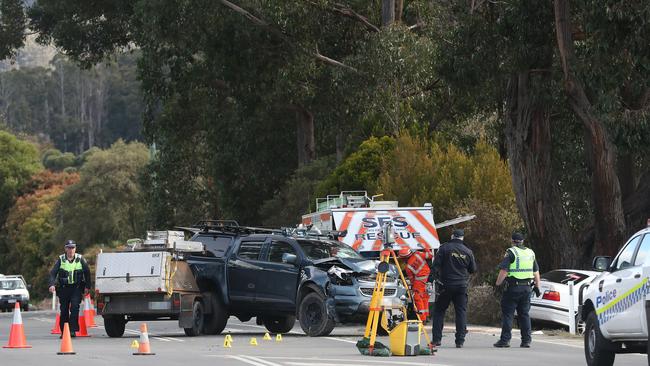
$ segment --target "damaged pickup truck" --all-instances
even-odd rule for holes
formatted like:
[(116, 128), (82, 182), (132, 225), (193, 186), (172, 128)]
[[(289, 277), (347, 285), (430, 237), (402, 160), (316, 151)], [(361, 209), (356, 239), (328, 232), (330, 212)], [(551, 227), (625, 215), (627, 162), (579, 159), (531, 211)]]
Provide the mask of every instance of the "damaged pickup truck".
[[(298, 318), (302, 330), (309, 336), (324, 336), (329, 334), (337, 323), (357, 322), (365, 320), (374, 286), (377, 261), (364, 259), (349, 246), (337, 241), (316, 237), (299, 237), (275, 231), (241, 227), (231, 223), (227, 225), (204, 222), (200, 227), (184, 228), (193, 232), (191, 240), (204, 243), (205, 253), (188, 257), (187, 262), (193, 272), (201, 294), (203, 324), (202, 331), (206, 334), (219, 334), (225, 327), (229, 316), (234, 316), (243, 321), (248, 321), (255, 316), (257, 324), (265, 326), (272, 333), (282, 333), (290, 331)], [(396, 272), (393, 268), (385, 288), (385, 301), (394, 302), (402, 301), (405, 290), (398, 281)], [(195, 313), (195, 319), (202, 317)]]

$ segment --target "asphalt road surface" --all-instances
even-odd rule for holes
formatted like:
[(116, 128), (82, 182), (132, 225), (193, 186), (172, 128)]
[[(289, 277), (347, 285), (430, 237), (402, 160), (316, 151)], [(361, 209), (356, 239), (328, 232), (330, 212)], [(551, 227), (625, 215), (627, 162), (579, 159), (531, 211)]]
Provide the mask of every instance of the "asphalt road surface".
[[(252, 322), (242, 323), (235, 318), (230, 318), (226, 331), (233, 336), (232, 348), (224, 348), (224, 335), (214, 336), (186, 337), (175, 321), (156, 321), (148, 322), (151, 350), (157, 355), (149, 356), (133, 356), (132, 341), (139, 339), (139, 322), (128, 323), (124, 338), (109, 338), (103, 330), (101, 317), (96, 318), (99, 327), (90, 329), (91, 338), (77, 338), (72, 341), (76, 355), (59, 356), (60, 341), (57, 335), (50, 334), (54, 321), (55, 313), (37, 311), (22, 313), (27, 342), (33, 348), (27, 349), (0, 349), (0, 365), (14, 366), (23, 365), (52, 365), (56, 364), (77, 365), (135, 365), (160, 366), (175, 365), (248, 366), (380, 366), (483, 365), (542, 366), (585, 365), (582, 338), (535, 335), (531, 349), (519, 349), (519, 338), (512, 340), (513, 349), (497, 349), (492, 347), (498, 336), (497, 329), (471, 326), (464, 349), (454, 349), (453, 329), (446, 329), (442, 344), (435, 356), (399, 357), (372, 357), (360, 355), (355, 346), (356, 341), (363, 336), (363, 326), (340, 326), (328, 337), (312, 338), (304, 335), (297, 324), (289, 334), (283, 335), (281, 342), (262, 339), (266, 330)], [(644, 354), (617, 355), (615, 365), (647, 365), (647, 359)], [(12, 321), (12, 313), (1, 313), (0, 318), (0, 343), (7, 344)], [(255, 346), (249, 344), (253, 336), (259, 344)], [(378, 339), (388, 346), (387, 336)]]

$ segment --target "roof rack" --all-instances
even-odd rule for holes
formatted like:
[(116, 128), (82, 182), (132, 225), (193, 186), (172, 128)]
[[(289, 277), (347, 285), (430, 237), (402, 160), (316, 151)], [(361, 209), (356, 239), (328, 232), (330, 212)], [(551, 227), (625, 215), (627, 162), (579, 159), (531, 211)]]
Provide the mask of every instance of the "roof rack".
[(211, 230), (241, 234), (266, 233), (285, 234), (282, 230), (277, 229), (263, 228), (257, 227), (241, 226), (234, 220), (201, 220), (193, 225), (189, 228), (181, 228), (184, 229), (192, 229), (190, 228), (199, 229), (205, 232)]
[(300, 225), (295, 228), (283, 228), (284, 235), (289, 236), (296, 238), (312, 238), (317, 239), (324, 238), (332, 240), (338, 240), (339, 237), (347, 236), (347, 230), (342, 231), (330, 230), (320, 230), (312, 225), (306, 226)]

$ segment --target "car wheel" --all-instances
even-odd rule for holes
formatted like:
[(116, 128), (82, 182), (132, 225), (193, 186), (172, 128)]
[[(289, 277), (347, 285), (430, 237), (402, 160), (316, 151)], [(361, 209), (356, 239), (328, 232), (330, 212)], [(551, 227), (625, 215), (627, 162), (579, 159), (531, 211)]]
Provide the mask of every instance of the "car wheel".
[(205, 317), (203, 306), (200, 301), (195, 301), (193, 305), (192, 316), (192, 326), (188, 328), (184, 328), (184, 331), (187, 336), (197, 336), (203, 333), (204, 320), (204, 315)]
[(294, 315), (289, 315), (282, 317), (264, 318), (264, 325), (270, 333), (288, 333), (294, 327), (296, 319)]
[(600, 331), (596, 314), (592, 310), (587, 318), (584, 339), (584, 345), (586, 361), (588, 366), (609, 366), (613, 365), (615, 357), (615, 352), (611, 350), (611, 343), (603, 337)]
[(207, 311), (209, 306), (210, 314), (204, 315), (204, 326), (203, 330), (204, 334), (213, 335), (218, 335), (225, 329), (229, 316), (225, 307), (215, 294), (210, 292), (204, 292), (202, 295)]
[(29, 304), (25, 304), (22, 308), (23, 313), (24, 312), (28, 312), (29, 310)]
[(309, 336), (324, 336), (330, 334), (335, 325), (334, 320), (329, 316), (324, 298), (317, 293), (313, 292), (305, 296), (299, 306), (300, 324), (303, 331)]
[(106, 332), (109, 337), (114, 338), (118, 338), (123, 336), (125, 329), (126, 321), (123, 316), (116, 316), (112, 315), (103, 317), (104, 321), (104, 327)]

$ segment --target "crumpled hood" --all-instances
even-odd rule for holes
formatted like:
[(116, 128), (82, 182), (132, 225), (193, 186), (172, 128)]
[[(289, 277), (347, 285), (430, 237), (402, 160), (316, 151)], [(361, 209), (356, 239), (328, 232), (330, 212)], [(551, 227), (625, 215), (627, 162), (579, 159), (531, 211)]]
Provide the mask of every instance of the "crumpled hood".
[[(370, 275), (375, 274), (377, 265), (380, 262), (377, 260), (363, 259), (341, 258), (332, 257), (328, 258), (314, 261), (315, 265), (320, 268), (328, 268), (334, 265), (342, 266), (341, 265), (346, 267), (355, 273)], [(395, 274), (394, 266), (391, 265), (391, 270), (390, 268), (389, 274)]]

